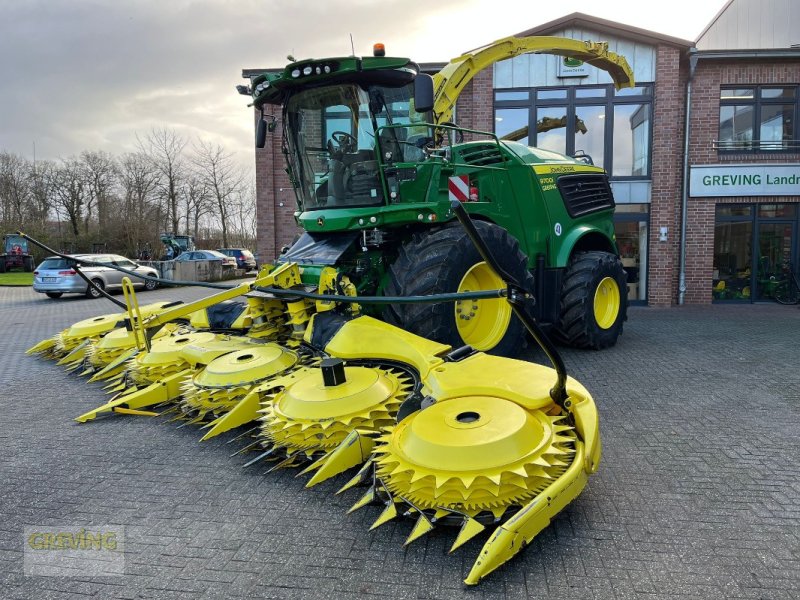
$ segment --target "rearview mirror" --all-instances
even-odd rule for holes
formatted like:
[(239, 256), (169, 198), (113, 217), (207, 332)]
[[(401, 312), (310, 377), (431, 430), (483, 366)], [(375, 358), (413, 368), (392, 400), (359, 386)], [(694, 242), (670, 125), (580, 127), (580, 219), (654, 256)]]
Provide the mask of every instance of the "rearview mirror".
[(416, 112), (420, 113), (429, 112), (433, 107), (434, 98), (433, 81), (431, 76), (424, 73), (419, 73), (414, 81), (414, 102)]

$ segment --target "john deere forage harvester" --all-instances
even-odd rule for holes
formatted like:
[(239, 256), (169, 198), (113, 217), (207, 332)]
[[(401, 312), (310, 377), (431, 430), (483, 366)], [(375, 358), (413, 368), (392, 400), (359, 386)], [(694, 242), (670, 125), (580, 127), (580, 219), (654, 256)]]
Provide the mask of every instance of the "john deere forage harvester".
[[(251, 464), (269, 462), (273, 469), (295, 467), (308, 476), (308, 487), (352, 470), (341, 491), (363, 487), (352, 509), (378, 505), (373, 529), (395, 518), (413, 517), (407, 544), (442, 525), (458, 527), (451, 551), (478, 535), (489, 534), (465, 581), (473, 585), (524, 548), (584, 487), (601, 459), (598, 414), (589, 392), (565, 373), (563, 362), (533, 315), (548, 317), (554, 301), (563, 313), (551, 324), (559, 338), (597, 348), (617, 340), (625, 310), (625, 286), (614, 249), (609, 216), (613, 205), (604, 173), (569, 159), (498, 140), (443, 145), (445, 133), (459, 130), (438, 121), (447, 113), (433, 111), (433, 123), (424, 123), (412, 106), (428, 110), (434, 90), (406, 59), (347, 59), (296, 62), (283, 73), (254, 80), (257, 102), (284, 101), (287, 150), (307, 234), (275, 265), (264, 266), (255, 280), (234, 286), (203, 284), (220, 290), (195, 302), (139, 306), (129, 280), (125, 285), (125, 312), (82, 321), (28, 350), (104, 382), (114, 397), (77, 418), (82, 423), (113, 414), (170, 415), (175, 422), (203, 427), (205, 439), (228, 432)], [(547, 38), (540, 42), (504, 40), (505, 56), (532, 49), (571, 54), (610, 70), (618, 83), (631, 82), (627, 65), (600, 45)], [(322, 151), (328, 164), (320, 173), (312, 155), (312, 123), (332, 106), (351, 110), (352, 124), (373, 133), (374, 148), (362, 148), (337, 129)], [(481, 352), (514, 352), (520, 337), (514, 328), (527, 330), (553, 364), (552, 368)], [(481, 52), (458, 59), (436, 88), (436, 99), (469, 79), (458, 64), (480, 64)], [(447, 202), (446, 181), (461, 176), (477, 191), (478, 201)], [(387, 323), (364, 313), (387, 316)], [(409, 163), (411, 148), (421, 153)], [(427, 329), (437, 341), (418, 334)]]
[[(460, 197), (504, 269), (536, 290), (535, 316), (563, 343), (582, 348), (603, 348), (615, 344), (626, 316), (627, 280), (615, 244), (612, 220), (614, 201), (606, 172), (578, 159), (516, 143), (522, 134), (514, 132), (506, 139), (458, 127), (451, 122), (457, 97), (477, 72), (496, 62), (529, 52), (570, 56), (608, 72), (617, 87), (634, 86), (631, 71), (625, 59), (607, 50), (607, 44), (552, 37), (505, 38), (453, 60), (431, 78), (409, 59), (385, 57), (382, 48), (371, 57), (343, 57), (295, 61), (279, 72), (259, 74), (238, 91), (252, 96), (254, 106), (262, 113), (256, 141), (260, 148), (278, 123), (272, 112), (281, 111), (283, 150), (297, 205), (295, 216), (304, 233), (279, 261), (301, 264), (304, 283), (316, 285), (320, 269), (332, 265), (351, 279), (359, 294), (416, 295), (496, 288), (502, 282), (487, 268), (453, 218), (449, 200)], [(482, 300), (443, 305), (392, 305), (372, 309), (369, 313), (417, 334), (451, 345), (467, 344), (495, 354), (515, 356), (523, 339), (523, 327), (502, 301)], [(536, 125), (542, 131), (569, 124), (551, 119)], [(581, 121), (571, 124), (584, 133), (588, 126)]]

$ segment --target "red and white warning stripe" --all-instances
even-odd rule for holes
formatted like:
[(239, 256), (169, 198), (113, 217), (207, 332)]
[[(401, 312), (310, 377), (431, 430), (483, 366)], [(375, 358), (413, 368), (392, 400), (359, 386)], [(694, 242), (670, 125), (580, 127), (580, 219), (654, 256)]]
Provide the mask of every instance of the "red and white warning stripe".
[(449, 200), (457, 200), (460, 202), (469, 202), (469, 179), (467, 175), (460, 175), (458, 176), (453, 176), (449, 177), (448, 182)]

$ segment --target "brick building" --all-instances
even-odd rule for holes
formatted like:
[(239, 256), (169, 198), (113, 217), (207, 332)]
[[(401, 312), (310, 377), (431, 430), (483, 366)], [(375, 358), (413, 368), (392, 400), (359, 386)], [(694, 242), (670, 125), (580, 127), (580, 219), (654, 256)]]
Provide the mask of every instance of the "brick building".
[[(459, 98), (454, 118), (460, 127), (496, 132), (500, 136), (528, 125), (532, 133), (526, 143), (571, 155), (583, 151), (609, 172), (617, 205), (615, 220), (617, 241), (629, 279), (629, 298), (634, 302), (666, 307), (677, 302), (752, 301), (770, 298), (771, 283), (785, 261), (800, 262), (800, 112), (800, 6), (794, 0), (730, 0), (695, 42), (576, 13), (517, 34), (558, 36), (608, 42), (610, 50), (626, 57), (634, 71), (636, 88), (615, 91), (608, 74), (586, 66), (572, 67), (556, 56), (524, 55), (499, 63), (478, 73)], [(258, 251), (263, 261), (272, 257), (296, 235), (293, 192), (283, 168), (280, 135), (270, 135), (265, 149), (255, 151), (258, 200)], [(544, 118), (563, 119), (567, 126), (536, 133), (535, 124)], [(245, 78), (262, 71), (245, 70)], [(442, 65), (423, 65), (434, 70)]]

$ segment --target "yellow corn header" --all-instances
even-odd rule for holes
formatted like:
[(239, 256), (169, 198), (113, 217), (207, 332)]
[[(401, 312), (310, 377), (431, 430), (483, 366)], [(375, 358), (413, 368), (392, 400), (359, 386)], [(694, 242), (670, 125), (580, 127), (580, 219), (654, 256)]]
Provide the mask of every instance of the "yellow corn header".
[[(500, 272), (508, 288), (496, 291), (494, 298), (503, 296), (553, 362), (554, 368), (433, 342), (360, 313), (358, 304), (375, 300), (355, 297), (345, 278), (334, 271), (326, 274), (318, 292), (309, 292), (301, 283), (301, 267), (295, 264), (263, 267), (256, 279), (190, 303), (157, 303), (139, 307), (129, 280), (125, 287), (126, 311), (81, 321), (27, 351), (56, 361), (72, 371), (105, 384), (111, 400), (76, 417), (82, 423), (114, 414), (148, 415), (202, 428), (204, 440), (224, 433), (240, 444), (245, 464), (269, 464), (271, 469), (295, 468), (308, 478), (307, 487), (345, 474), (340, 492), (353, 494), (353, 508), (374, 511), (374, 528), (396, 518), (414, 519), (406, 545), (442, 525), (454, 529), (452, 552), (477, 535), (487, 538), (464, 581), (474, 585), (525, 547), (586, 486), (588, 475), (596, 471), (601, 455), (597, 410), (590, 394), (579, 382), (567, 377), (557, 352), (524, 309), (530, 295)], [(461, 207), (453, 207), (489, 266), (496, 264)], [(226, 305), (227, 322), (220, 328), (214, 312)], [(478, 302), (489, 296), (485, 290), (480, 297), (461, 295)]]

